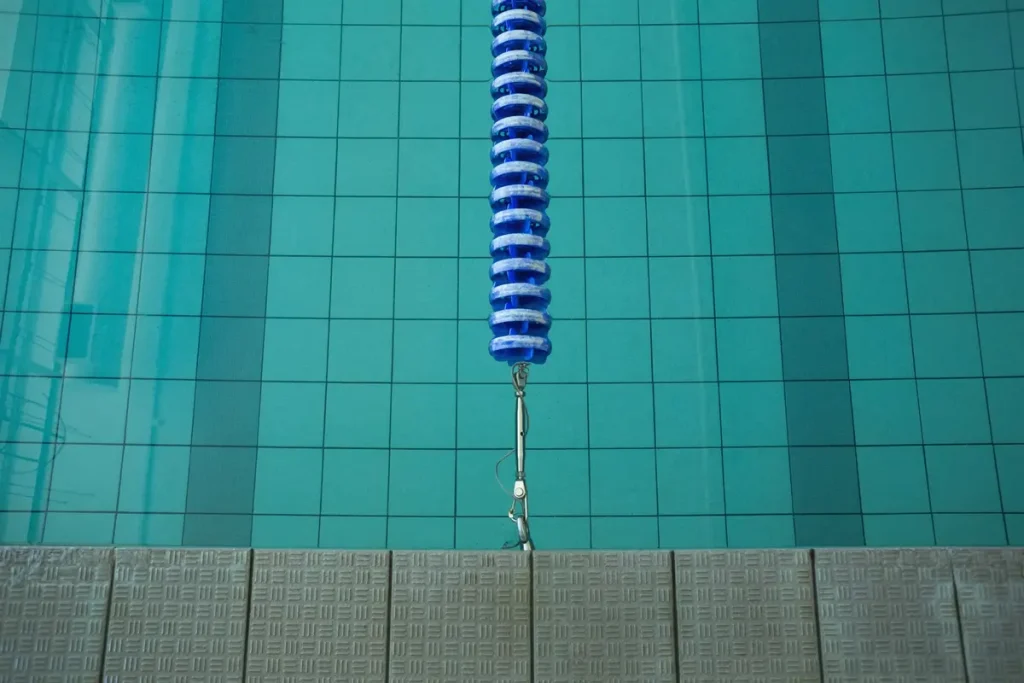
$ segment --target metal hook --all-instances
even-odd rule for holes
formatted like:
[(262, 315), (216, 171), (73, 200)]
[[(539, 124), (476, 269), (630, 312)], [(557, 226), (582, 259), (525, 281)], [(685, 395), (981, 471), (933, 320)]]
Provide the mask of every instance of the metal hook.
[(529, 363), (521, 362), (515, 364), (512, 369), (512, 381), (516, 396), (516, 476), (512, 492), (512, 502), (507, 515), (516, 525), (518, 541), (515, 545), (525, 550), (532, 550), (534, 546), (529, 532), (527, 488), (525, 478), (526, 438), (529, 428), (529, 417), (525, 401), (525, 390), (529, 372)]

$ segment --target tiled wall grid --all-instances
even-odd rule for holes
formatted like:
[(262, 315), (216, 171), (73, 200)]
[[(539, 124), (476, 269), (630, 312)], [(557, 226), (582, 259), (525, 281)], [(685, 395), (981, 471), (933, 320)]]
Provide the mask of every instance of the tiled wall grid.
[[(481, 0), (0, 0), (0, 235), (4, 312), (0, 340), (0, 541), (51, 543), (494, 549), (513, 535), (493, 465), (513, 440), (513, 396), (507, 370), (487, 356), (489, 2)], [(554, 356), (530, 377), (533, 531), (541, 548), (584, 548), (1024, 543), (1024, 151), (1024, 0), (549, 0)]]
[(596, 552), (434, 552), (29, 548), (0, 548), (0, 683), (107, 683), (191, 681), (198, 683), (797, 683), (1017, 683), (1024, 679), (1024, 549), (867, 549)]

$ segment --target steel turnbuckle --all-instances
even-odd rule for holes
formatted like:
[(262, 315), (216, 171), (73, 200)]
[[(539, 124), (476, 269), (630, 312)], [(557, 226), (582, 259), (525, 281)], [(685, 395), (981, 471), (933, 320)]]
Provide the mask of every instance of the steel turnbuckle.
[(529, 370), (529, 363), (521, 362), (514, 365), (512, 369), (512, 380), (516, 398), (516, 441), (515, 445), (516, 463), (516, 475), (512, 492), (512, 502), (507, 514), (516, 526), (518, 540), (510, 547), (519, 547), (527, 551), (535, 549), (530, 533), (529, 526), (528, 495), (525, 474), (526, 448), (526, 438), (529, 428), (529, 416), (525, 400), (525, 391)]

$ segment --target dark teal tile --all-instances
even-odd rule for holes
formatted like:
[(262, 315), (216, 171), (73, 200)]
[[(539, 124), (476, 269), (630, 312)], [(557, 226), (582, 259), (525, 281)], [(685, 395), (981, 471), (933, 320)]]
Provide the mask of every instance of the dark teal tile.
[[(697, 79), (701, 77), (700, 42), (697, 25), (673, 23), (669, 25), (649, 26), (641, 26), (640, 33), (641, 70), (643, 79), (671, 80)], [(588, 67), (584, 61), (584, 71)], [(587, 29), (582, 29), (584, 36)]]
[(592, 450), (590, 454), (591, 472), (590, 476), (591, 492), (590, 509), (592, 515), (653, 515), (658, 513), (658, 470), (654, 449), (640, 450)]
[(909, 320), (908, 316), (858, 316), (846, 318), (847, 354), (851, 379), (869, 379), (910, 378), (914, 377), (914, 365)]
[(796, 545), (803, 547), (815, 546), (820, 547), (857, 547), (865, 545), (865, 535), (861, 515), (805, 515), (797, 514), (795, 518), (795, 527)]
[(323, 456), (322, 497), (321, 514), (326, 515), (383, 515), (387, 513), (387, 496), (389, 472), (389, 450), (383, 448), (371, 450), (341, 449), (325, 449)]
[(969, 513), (1000, 512), (1002, 508), (995, 458), (992, 446), (928, 446), (925, 450), (933, 511), (937, 513)]
[(283, 0), (221, 0), (223, 7), (221, 16), (224, 22), (247, 23), (261, 23), (278, 24), (283, 21)]
[(195, 377), (204, 380), (223, 380), (256, 381), (261, 378), (265, 328), (266, 320), (258, 318), (236, 318), (203, 316), (199, 339), (199, 354)]
[(802, 317), (781, 319), (781, 331), (784, 380), (812, 380), (847, 379), (848, 373), (844, 319), (838, 316), (832, 317)]
[(768, 155), (771, 174), (771, 192), (784, 194), (815, 193), (827, 193), (833, 191), (831, 161), (828, 136), (780, 136), (768, 138)]
[(251, 136), (272, 136), (277, 134), (279, 85), (278, 80), (239, 79), (221, 78), (217, 90), (216, 113), (216, 135)]
[(721, 434), (718, 385), (711, 382), (701, 383), (660, 383), (654, 386), (655, 414), (655, 440), (658, 447), (680, 447), (685, 448), (721, 446)]
[(860, 492), (857, 475), (857, 459), (854, 447), (812, 448), (790, 447), (789, 452), (793, 505), (794, 512), (798, 514), (861, 514)]
[(650, 384), (590, 384), (588, 390), (589, 444), (596, 448), (649, 448), (655, 446), (654, 421), (654, 408)]
[(820, 78), (767, 78), (763, 81), (765, 122), (768, 135), (793, 135), (826, 134), (830, 131), (826, 104), (825, 80)]
[(911, 321), (917, 376), (924, 378), (977, 377), (983, 374), (979, 344), (979, 326), (975, 316), (970, 314), (911, 316)]
[(842, 381), (786, 381), (785, 386), (785, 397), (789, 442), (791, 446), (852, 446), (854, 442), (854, 427), (849, 383)]
[(244, 316), (262, 317), (266, 310), (266, 297), (269, 260), (267, 257), (247, 256), (227, 256), (211, 255), (206, 257), (206, 269), (203, 302), (203, 315)]
[[(942, 17), (921, 17), (917, 18), (885, 18), (881, 21), (887, 74), (918, 74), (932, 72), (943, 72), (947, 70), (944, 27)], [(883, 11), (883, 17), (890, 16)]]
[(389, 479), (389, 514), (393, 516), (442, 516), (455, 514), (455, 478), (456, 470), (455, 453), (451, 451), (437, 451), (427, 452), (412, 450), (392, 450), (391, 455), (391, 467)]
[(772, 318), (742, 318), (738, 319), (718, 318), (715, 325), (717, 337), (719, 376), (722, 381), (782, 380), (782, 361), (780, 339), (779, 320)]
[(770, 516), (730, 516), (726, 517), (729, 548), (787, 548), (794, 547), (796, 543), (794, 527), (794, 520), (792, 515), (774, 515)]
[(878, 20), (826, 22), (820, 24), (823, 67), (827, 76), (853, 76), (880, 75), (885, 73), (882, 43), (882, 32)]
[(251, 514), (185, 514), (182, 544), (187, 547), (214, 547), (247, 548), (251, 546), (253, 521)]
[(944, 23), (949, 69), (953, 71), (972, 71), (990, 69), (1003, 69), (1012, 67), (1014, 61), (1010, 41), (1009, 13), (995, 12), (946, 17)]
[[(818, 254), (833, 253), (837, 251), (836, 207), (833, 194), (781, 195), (776, 194), (771, 197), (771, 224), (774, 228), (774, 252), (778, 254)], [(770, 248), (760, 253), (769, 253), (773, 250)]]
[(925, 444), (954, 444), (991, 442), (991, 437), (984, 382), (980, 379), (927, 379), (918, 381), (918, 390), (924, 440)]
[(262, 385), (260, 401), (259, 444), (269, 446), (317, 447), (324, 444), (324, 423), (325, 383), (305, 383), (267, 382)]
[(829, 132), (833, 134), (887, 132), (890, 127), (889, 95), (885, 77), (866, 76), (868, 77), (826, 77), (825, 82)]
[(196, 385), (195, 408), (192, 437), (193, 446), (255, 446), (258, 440), (260, 400), (260, 386), (257, 382), (213, 381), (198, 381)]
[(189, 513), (250, 515), (253, 510), (253, 500), (257, 461), (257, 452), (255, 448), (200, 447), (194, 445), (191, 450), (189, 470), (186, 509)]
[[(841, 281), (838, 255), (786, 255), (776, 257), (779, 311), (782, 316), (826, 316), (842, 314), (842, 304)], [(809, 287), (809, 283), (813, 283), (813, 288)]]
[(902, 254), (843, 254), (841, 258), (843, 301), (845, 315), (886, 314), (902, 314), (907, 312), (906, 281)]
[(321, 523), (319, 541), (319, 547), (324, 548), (351, 549), (382, 549), (387, 547), (386, 541), (388, 521), (386, 517), (326, 517), (321, 517)]
[(919, 444), (922, 437), (916, 385), (912, 380), (884, 380), (868, 381), (863, 380), (851, 382), (851, 391), (856, 439), (858, 444), (869, 445)]
[(239, 24), (222, 24), (221, 31), (219, 74), (220, 78), (241, 78), (274, 79), (279, 77), (281, 59), (282, 25), (241, 23)]
[(718, 516), (666, 517), (659, 517), (659, 547), (665, 549), (706, 549), (723, 548), (727, 547), (725, 517)]
[(867, 545), (875, 547), (927, 547), (935, 544), (935, 537), (932, 522), (932, 516), (927, 514), (917, 514), (895, 515), (891, 514), (871, 515), (865, 514), (863, 518), (865, 538)]
[[(700, 28), (701, 60), (702, 78), (711, 80), (732, 79), (759, 79), (762, 75), (762, 62), (759, 47), (759, 27), (753, 23), (718, 25), (708, 25), (704, 23)], [(711, 4), (704, 0), (702, 6)]]
[(268, 195), (273, 191), (274, 166), (270, 162), (274, 158), (275, 142), (274, 138), (236, 137), (225, 137), (217, 136), (214, 144), (212, 178), (212, 191), (217, 194)]
[(892, 514), (897, 513), (929, 513), (931, 509), (926, 466), (922, 446), (905, 446), (857, 447), (857, 466), (860, 485), (861, 500), (864, 513)]
[[(324, 466), (324, 458), (322, 449), (274, 448), (260, 448), (257, 454), (255, 488), (253, 508), (254, 513), (262, 515), (318, 515), (321, 511), (322, 470)], [(303, 543), (300, 547), (310, 547), (310, 544)]]
[(782, 382), (735, 382), (720, 385), (720, 393), (723, 441), (723, 446), (744, 447), (786, 446), (788, 442), (786, 419), (786, 401)]
[(813, 21), (819, 18), (818, 0), (793, 0), (789, 2), (781, 3), (774, 0), (758, 0), (757, 4), (758, 18), (759, 22), (780, 22)]
[(596, 517), (591, 519), (592, 544), (594, 549), (617, 550), (628, 550), (640, 548), (652, 548), (657, 547), (658, 541), (657, 517)]
[(658, 509), (659, 515), (721, 515), (725, 513), (725, 494), (723, 476), (722, 452), (719, 448), (709, 449), (687, 449), (671, 450), (661, 449), (657, 451)]
[(802, 78), (822, 76), (822, 45), (818, 24), (811, 22), (763, 24), (759, 26), (760, 49), (763, 77), (768, 78)]

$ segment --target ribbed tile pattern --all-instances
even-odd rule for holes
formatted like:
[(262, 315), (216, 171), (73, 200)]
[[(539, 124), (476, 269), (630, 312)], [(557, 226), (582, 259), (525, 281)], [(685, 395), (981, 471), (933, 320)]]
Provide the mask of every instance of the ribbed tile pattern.
[(386, 679), (387, 628), (390, 555), (384, 552), (285, 551), (254, 551), (246, 683), (384, 683)]
[(726, 550), (675, 553), (677, 619), (680, 683), (732, 683), (736, 681), (756, 681), (760, 683), (820, 683), (820, 664), (816, 632), (812, 567), (809, 552), (801, 550)]
[(393, 560), (389, 682), (395, 683), (528, 683), (530, 679), (530, 558), (526, 553), (503, 552), (394, 552)]
[(961, 683), (964, 677), (951, 565), (948, 551), (937, 549), (815, 550), (815, 564), (823, 665), (826, 683)]
[(152, 550), (118, 549), (116, 555), (104, 675), (104, 683), (183, 683), (241, 683), (243, 677), (250, 552), (246, 550)]
[(0, 547), (0, 683), (94, 683), (100, 676), (113, 553), (108, 549)]
[(535, 666), (534, 683), (673, 683), (675, 679), (672, 601), (673, 597), (671, 554), (667, 552), (537, 552), (534, 558), (534, 648)]

